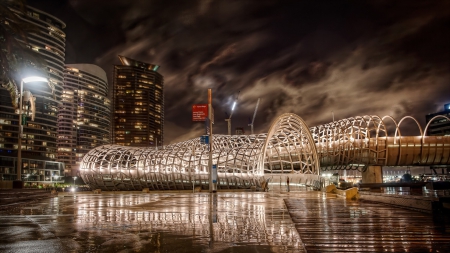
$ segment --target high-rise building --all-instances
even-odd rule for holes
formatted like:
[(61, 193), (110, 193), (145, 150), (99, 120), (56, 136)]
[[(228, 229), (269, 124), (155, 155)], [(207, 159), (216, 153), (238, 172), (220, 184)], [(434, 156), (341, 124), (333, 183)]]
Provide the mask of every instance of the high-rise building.
[[(53, 16), (37, 9), (27, 6), (25, 14), (11, 7), (20, 19), (37, 27), (40, 32), (28, 34), (28, 41), (32, 49), (40, 54), (46, 60), (49, 83), (28, 83), (23, 85), (24, 90), (29, 90), (36, 99), (35, 103), (36, 111), (34, 121), (28, 120), (23, 127), (22, 148), (22, 181), (44, 184), (52, 183), (59, 180), (63, 169), (63, 163), (57, 162), (57, 121), (58, 107), (63, 89), (63, 77), (65, 54), (65, 33), (61, 30), (66, 27), (64, 22)], [(19, 116), (14, 110), (9, 92), (0, 86), (0, 180), (15, 180), (17, 176), (18, 125)], [(27, 111), (28, 107), (24, 105), (23, 110)]]
[(114, 113), (113, 114), (114, 121), (113, 128), (113, 143), (118, 145), (146, 147), (149, 146), (163, 146), (164, 108), (163, 83), (163, 76), (157, 72), (159, 66), (142, 62), (127, 58), (123, 56), (119, 56), (122, 65), (115, 65), (113, 77), (114, 79), (113, 102)]
[(110, 144), (111, 140), (111, 112), (110, 101), (107, 97), (108, 93), (108, 84), (105, 71), (96, 65), (88, 64), (67, 64), (64, 75), (64, 89), (62, 97), (62, 103), (59, 109), (58, 124), (58, 160), (65, 163), (65, 174), (75, 176), (80, 162), (85, 153), (96, 147), (101, 145)]
[[(450, 135), (450, 121), (445, 118), (441, 117), (434, 120), (430, 124), (427, 130), (427, 135), (431, 136), (442, 135)], [(439, 112), (433, 113), (426, 115), (426, 119), (427, 125), (431, 120), (433, 117), (440, 115), (445, 116), (450, 119), (450, 103), (444, 105), (444, 110)]]
[[(444, 105), (444, 110), (439, 112), (433, 113), (426, 115), (426, 123), (429, 124), (426, 135), (430, 136), (450, 136), (450, 122), (447, 118), (448, 118), (450, 118), (450, 103)], [(450, 174), (450, 166), (448, 165), (440, 166), (430, 166), (430, 170), (431, 169), (435, 175), (440, 174)], [(432, 119), (437, 116), (445, 116), (446, 118), (443, 117), (439, 117), (433, 120)], [(441, 170), (439, 173), (439, 168)]]

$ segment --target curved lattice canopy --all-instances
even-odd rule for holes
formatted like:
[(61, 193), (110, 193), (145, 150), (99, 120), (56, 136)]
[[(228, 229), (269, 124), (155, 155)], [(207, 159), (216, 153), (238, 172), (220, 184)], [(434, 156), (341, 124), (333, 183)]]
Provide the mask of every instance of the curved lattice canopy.
[[(266, 134), (250, 135), (214, 135), (212, 157), (213, 164), (217, 164), (218, 176), (217, 188), (248, 188), (252, 186), (259, 186), (265, 174), (273, 175), (286, 174), (318, 175), (320, 170), (353, 169), (363, 170), (369, 165), (429, 165), (450, 163), (450, 136), (425, 136), (427, 125), (424, 132), (415, 119), (407, 116), (398, 122), (388, 116), (381, 118), (377, 116), (359, 116), (341, 120), (310, 128), (306, 124), (300, 117), (294, 114), (283, 114), (275, 120)], [(196, 186), (207, 189), (209, 174), (208, 162), (209, 158), (208, 145), (202, 144), (198, 138), (166, 146), (162, 149), (129, 147), (110, 145), (97, 147), (84, 156), (80, 168), (80, 173), (84, 181), (92, 187), (108, 190), (139, 190), (145, 188), (157, 190), (168, 189), (191, 189)], [(401, 125), (407, 120), (417, 125), (417, 136), (401, 136)]]
[[(201, 144), (198, 138), (166, 146), (164, 149), (127, 147), (114, 145), (103, 145), (92, 150), (83, 158), (80, 173), (85, 182), (95, 188), (108, 189), (141, 189), (145, 188), (154, 189), (191, 189), (196, 185), (207, 189), (209, 172), (208, 165), (209, 154), (208, 150), (209, 145)], [(230, 136), (226, 135), (214, 135), (212, 156), (213, 164), (217, 164), (218, 176), (217, 188), (248, 188), (252, 186), (259, 186), (264, 173), (287, 173), (318, 174), (319, 164), (312, 137), (304, 121), (295, 114), (283, 114), (275, 120), (268, 134)]]

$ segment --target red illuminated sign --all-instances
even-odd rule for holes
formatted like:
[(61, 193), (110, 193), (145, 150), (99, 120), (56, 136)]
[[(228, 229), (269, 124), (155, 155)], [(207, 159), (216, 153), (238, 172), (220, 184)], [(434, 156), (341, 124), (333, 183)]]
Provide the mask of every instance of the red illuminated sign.
[(192, 105), (192, 121), (205, 121), (208, 116), (208, 104), (194, 104), (196, 105)]

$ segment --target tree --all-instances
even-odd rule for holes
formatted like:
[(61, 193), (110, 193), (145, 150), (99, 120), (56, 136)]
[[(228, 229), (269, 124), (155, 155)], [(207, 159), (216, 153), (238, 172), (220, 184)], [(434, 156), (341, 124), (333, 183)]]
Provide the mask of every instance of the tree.
[(18, 88), (22, 77), (21, 72), (27, 68), (35, 68), (43, 70), (46, 65), (45, 60), (36, 52), (32, 50), (28, 40), (28, 34), (33, 33), (39, 33), (39, 29), (32, 24), (22, 20), (18, 15), (26, 15), (26, 4), (25, 0), (0, 0), (0, 81), (2, 86), (8, 90), (11, 96), (13, 106), (17, 109), (18, 105), (17, 99), (18, 97)]

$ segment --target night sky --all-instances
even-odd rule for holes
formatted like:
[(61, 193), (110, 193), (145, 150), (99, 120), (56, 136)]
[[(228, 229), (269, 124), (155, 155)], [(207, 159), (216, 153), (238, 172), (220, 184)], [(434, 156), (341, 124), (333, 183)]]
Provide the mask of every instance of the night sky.
[[(227, 130), (224, 120), (233, 100), (240, 90), (238, 105), (232, 119), (233, 127), (244, 127), (249, 134), (248, 120), (252, 117), (258, 97), (261, 102), (255, 122), (255, 133), (267, 132), (271, 121), (277, 116), (286, 112), (296, 113), (311, 126), (332, 121), (332, 111), (336, 120), (352, 116), (374, 114), (381, 116), (390, 115), (398, 120), (407, 115), (415, 117), (424, 125), (425, 114), (443, 110), (443, 105), (450, 102), (450, 1), (397, 0), (355, 1), (243, 0), (55, 0), (28, 0), (28, 4), (58, 17), (67, 24), (66, 63), (90, 63), (99, 65), (107, 72), (111, 86), (112, 66), (120, 63), (117, 54), (161, 66), (159, 72), (165, 77), (165, 144), (188, 139), (203, 134), (204, 124), (191, 122), (191, 104), (207, 103), (207, 88), (212, 88), (215, 119), (214, 133), (226, 134)], [(411, 132), (417, 135), (418, 129)]]

